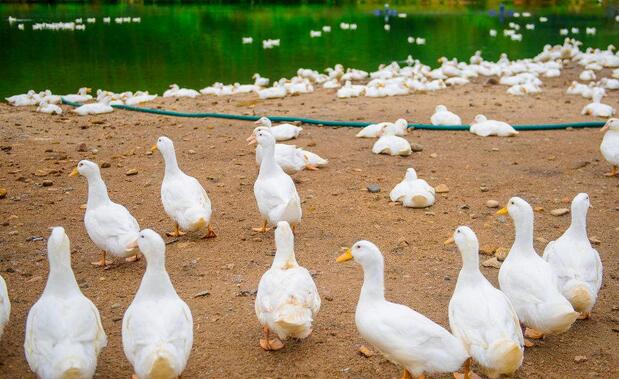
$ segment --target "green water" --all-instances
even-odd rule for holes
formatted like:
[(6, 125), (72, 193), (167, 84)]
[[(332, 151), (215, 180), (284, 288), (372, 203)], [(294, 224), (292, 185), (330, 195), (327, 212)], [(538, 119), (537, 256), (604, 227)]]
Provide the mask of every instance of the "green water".
[[(269, 78), (291, 77), (301, 67), (322, 70), (337, 63), (366, 70), (374, 70), (379, 64), (404, 59), (410, 54), (428, 64), (433, 64), (441, 56), (466, 58), (480, 48), (486, 58), (496, 59), (501, 52), (507, 52), (511, 58), (531, 57), (547, 43), (558, 43), (563, 40), (558, 31), (562, 27), (580, 27), (581, 33), (575, 36), (589, 46), (600, 47), (619, 42), (619, 23), (614, 21), (614, 9), (595, 3), (568, 2), (556, 7), (507, 5), (507, 9), (530, 10), (532, 18), (506, 19), (522, 25), (523, 42), (513, 42), (502, 35), (503, 24), (499, 18), (488, 16), (488, 9), (497, 9), (499, 2), (469, 2), (465, 5), (443, 5), (439, 2), (393, 4), (392, 8), (408, 14), (408, 18), (390, 18), (391, 32), (383, 31), (384, 19), (373, 15), (372, 10), (382, 7), (382, 3), (333, 5), (313, 4), (279, 5), (161, 4), (0, 4), (0, 96), (48, 88), (57, 93), (72, 92), (82, 86), (118, 91), (144, 89), (160, 94), (171, 83), (198, 89), (216, 82), (251, 82), (251, 75), (256, 71)], [(96, 24), (86, 24), (86, 31), (32, 31), (32, 22), (70, 21), (78, 17), (97, 17)], [(281, 47), (264, 51), (260, 40), (268, 38), (281, 39)], [(309, 31), (319, 29), (324, 25), (332, 25), (332, 31), (319, 38), (310, 38)], [(113, 18), (121, 16), (141, 17), (141, 23), (115, 24)], [(409, 35), (427, 38), (426, 46), (409, 45), (406, 40)], [(8, 16), (33, 20), (24, 23), (24, 30), (18, 30), (17, 23), (7, 23)], [(357, 31), (339, 30), (339, 22), (357, 23)], [(587, 27), (597, 26), (596, 36), (587, 36), (583, 31)], [(246, 46), (241, 43), (242, 36), (253, 36), (254, 43)], [(524, 23), (536, 23), (535, 31), (524, 30)], [(499, 30), (499, 37), (491, 38), (487, 32), (493, 28)], [(548, 23), (540, 23), (537, 18), (542, 15), (549, 18)], [(112, 17), (112, 24), (103, 24), (103, 16)]]

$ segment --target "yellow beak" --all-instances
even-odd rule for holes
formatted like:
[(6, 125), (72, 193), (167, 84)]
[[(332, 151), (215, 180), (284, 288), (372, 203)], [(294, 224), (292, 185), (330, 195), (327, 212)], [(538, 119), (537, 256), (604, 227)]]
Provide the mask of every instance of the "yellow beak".
[(257, 142), (255, 137), (256, 136), (252, 135), (251, 136), (246, 139), (246, 140), (248, 143), (248, 145), (251, 145), (256, 143)]
[(79, 175), (78, 169), (76, 168), (75, 167), (69, 175), (70, 177), (74, 177)]
[(503, 208), (499, 210), (496, 213), (496, 215), (506, 215), (508, 214), (508, 210), (507, 208)]
[(444, 245), (450, 245), (454, 243), (455, 241), (453, 237), (448, 238), (445, 242), (444, 240)]
[(89, 93), (93, 92), (92, 91), (92, 88), (86, 88), (86, 92)]
[(158, 150), (156, 143), (155, 145), (152, 145), (150, 149), (152, 151), (150, 152), (154, 152)]
[(129, 244), (127, 246), (128, 249), (133, 249), (138, 248), (138, 244), (137, 239), (135, 240)]
[(350, 260), (353, 259), (352, 253), (350, 248), (346, 248), (346, 249), (343, 254), (342, 254), (336, 258), (336, 262), (339, 263), (345, 262)]
[(604, 133), (605, 132), (609, 129), (609, 126), (607, 122), (601, 129), (600, 132)]

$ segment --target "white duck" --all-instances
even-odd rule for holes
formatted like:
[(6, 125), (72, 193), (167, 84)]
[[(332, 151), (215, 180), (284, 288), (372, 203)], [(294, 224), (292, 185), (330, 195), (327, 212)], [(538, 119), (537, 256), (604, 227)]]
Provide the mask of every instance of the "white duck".
[(602, 117), (606, 118), (611, 117), (616, 113), (614, 108), (609, 105), (601, 103), (601, 101), (604, 95), (604, 90), (602, 89), (594, 88), (592, 96), (592, 103), (587, 104), (582, 110), (581, 113), (583, 115), (590, 115), (596, 117)]
[(480, 136), (485, 137), (493, 135), (504, 137), (514, 136), (520, 133), (507, 123), (500, 121), (492, 120), (488, 120), (485, 116), (480, 114), (475, 117), (473, 122), (470, 127), (470, 132), (476, 134)]
[(68, 101), (74, 102), (81, 103), (91, 100), (92, 100), (92, 96), (87, 93), (91, 93), (91, 88), (83, 87), (78, 90), (77, 94), (69, 94), (62, 96), (62, 98)]
[(211, 226), (212, 207), (210, 199), (206, 191), (197, 179), (187, 175), (179, 168), (173, 142), (168, 137), (160, 136), (156, 144), (151, 147), (151, 151), (159, 150), (164, 160), (165, 166), (164, 176), (161, 187), (161, 199), (165, 212), (175, 223), (175, 230), (166, 234), (169, 236), (176, 237), (184, 235), (184, 231), (196, 231), (207, 227), (207, 232), (204, 238), (210, 238), (217, 237)]
[(8, 322), (10, 317), (11, 305), (9, 297), (6, 283), (3, 277), (0, 274), (0, 338), (3, 336), (4, 329)]
[(413, 153), (409, 142), (405, 139), (397, 135), (398, 131), (398, 127), (394, 125), (388, 125), (383, 128), (380, 138), (373, 144), (372, 152), (376, 154), (388, 154), (394, 156), (400, 155), (401, 156), (407, 156)]
[(527, 202), (518, 197), (512, 197), (506, 208), (499, 210), (496, 214), (503, 215), (509, 214), (515, 223), (515, 240), (506, 259), (501, 266), (498, 277), (501, 289), (511, 301), (520, 321), (527, 327), (526, 336), (532, 338), (540, 338), (546, 335), (563, 333), (569, 329), (578, 316), (569, 302), (561, 293), (558, 288), (558, 278), (550, 265), (535, 252), (533, 245), (533, 210)]
[(461, 125), (462, 123), (460, 117), (454, 113), (449, 111), (446, 106), (442, 105), (437, 105), (435, 109), (435, 113), (431, 117), (431, 123), (438, 126), (439, 125), (443, 126), (448, 125)]
[(136, 220), (125, 207), (110, 200), (106, 186), (101, 176), (100, 170), (96, 163), (86, 160), (82, 160), (69, 176), (81, 175), (86, 177), (88, 182), (88, 197), (87, 206), (84, 218), (85, 227), (88, 234), (97, 247), (103, 251), (101, 260), (91, 263), (96, 266), (104, 266), (112, 264), (112, 260), (106, 260), (107, 253), (121, 257), (127, 257), (126, 261), (135, 261), (139, 259), (139, 255), (131, 244), (136, 240), (140, 229)]
[(263, 224), (261, 228), (254, 228), (255, 231), (264, 232), (268, 231), (267, 225), (275, 225), (281, 221), (286, 221), (295, 229), (296, 225), (300, 223), (302, 215), (301, 202), (294, 183), (290, 176), (285, 173), (275, 160), (275, 139), (269, 131), (265, 130), (260, 130), (248, 139), (250, 144), (255, 140), (263, 150), (263, 156), (258, 176), (254, 185), (254, 192), (258, 208), (263, 219)]
[(343, 262), (353, 259), (363, 267), (364, 279), (355, 314), (355, 322), (360, 335), (384, 355), (386, 359), (404, 368), (402, 378), (425, 378), (425, 374), (457, 371), (469, 357), (461, 341), (439, 325), (407, 306), (387, 301), (384, 295), (384, 262), (382, 254), (374, 244), (368, 241), (358, 241), (337, 258), (336, 262)]
[(50, 104), (45, 101), (46, 100), (41, 100), (38, 107), (37, 108), (37, 112), (49, 114), (54, 114), (58, 115), (62, 114), (62, 109), (58, 106), (54, 104)]
[[(320, 167), (324, 167), (328, 162), (328, 161), (313, 153), (296, 147), (295, 145), (279, 144), (275, 144), (275, 159), (278, 165), (289, 175), (296, 173), (305, 169), (312, 170), (316, 170)], [(263, 156), (263, 151), (262, 147), (258, 145), (256, 148), (256, 163), (260, 166)], [(248, 141), (254, 141), (254, 135), (261, 130), (269, 132), (270, 129), (262, 126), (254, 129), (253, 133), (248, 139)]]
[(139, 288), (133, 301), (128, 308), (124, 315), (122, 325), (122, 341), (124, 353), (134, 368), (135, 375), (138, 379), (157, 378), (180, 378), (189, 358), (193, 342), (193, 321), (191, 312), (188, 306), (178, 295), (165, 268), (165, 244), (162, 238), (155, 232), (149, 229), (145, 229), (140, 232), (135, 244), (145, 256), (147, 264), (146, 269)]
[(397, 119), (394, 123), (388, 122), (383, 122), (369, 125), (365, 127), (355, 135), (359, 138), (377, 138), (381, 136), (383, 131), (385, 127), (392, 125), (393, 130), (397, 136), (405, 136), (407, 133), (408, 122), (404, 119)]
[(266, 87), (269, 85), (270, 79), (262, 77), (261, 77), (259, 73), (255, 73), (252, 77), (253, 80), (254, 78), (254, 85), (258, 87)]
[[(306, 268), (299, 266), (295, 257), (294, 248), (294, 236), (288, 223), (280, 220), (275, 231), (276, 252), (271, 268), (261, 276), (256, 296), (255, 307), (256, 315), (262, 326), (264, 335), (260, 340), (260, 346), (265, 350), (278, 350), (284, 347), (282, 341), (289, 337), (296, 338), (306, 338), (312, 333), (312, 321), (320, 309), (321, 301), (318, 291), (312, 277)], [(271, 331), (277, 336), (271, 336)]]
[(462, 341), (473, 360), (479, 363), (484, 373), (491, 378), (496, 378), (502, 375), (512, 375), (521, 365), (523, 361), (523, 350), (524, 340), (518, 317), (510, 301), (504, 293), (494, 287), (479, 270), (479, 244), (475, 233), (468, 226), (462, 226), (457, 228), (453, 236), (445, 244), (456, 243), (461, 254), (463, 263), (458, 278), (455, 289), (449, 304), (449, 320), (452, 333)]
[(394, 202), (401, 202), (405, 207), (420, 208), (428, 207), (434, 204), (435, 200), (435, 189), (422, 179), (418, 179), (414, 168), (407, 168), (404, 180), (395, 186), (390, 193), (390, 199)]
[(255, 124), (269, 129), (276, 141), (283, 141), (297, 138), (303, 129), (304, 128), (298, 126), (286, 123), (273, 126), (271, 120), (266, 117), (262, 117), (254, 123)]
[(337, 94), (337, 98), (343, 98), (358, 97), (365, 93), (367, 87), (363, 85), (353, 85), (351, 81), (346, 81), (344, 86), (338, 89)]
[(287, 95), (287, 91), (283, 83), (276, 82), (272, 87), (267, 88), (257, 91), (258, 95), (260, 99), (265, 99), (282, 98)]
[(589, 196), (585, 193), (580, 193), (573, 200), (571, 206), (571, 224), (564, 234), (556, 240), (549, 243), (544, 251), (543, 257), (553, 268), (559, 279), (559, 288), (564, 296), (568, 299), (576, 311), (581, 313), (581, 318), (589, 318), (602, 283), (603, 266), (598, 252), (592, 247), (587, 235), (586, 224), (587, 211), (590, 206)]
[(25, 94), (21, 94), (12, 96), (4, 99), (11, 105), (14, 106), (28, 106), (37, 104), (37, 100), (35, 96), (36, 94), (34, 90), (30, 90)]
[(200, 95), (198, 91), (191, 89), (184, 88), (180, 88), (177, 84), (173, 84), (168, 87), (171, 89), (166, 90), (163, 95), (163, 97), (185, 97), (194, 98)]
[(85, 104), (73, 109), (72, 111), (82, 116), (93, 114), (101, 114), (113, 112), (114, 110), (110, 104), (111, 102), (111, 98), (107, 97), (98, 102)]
[(24, 350), (30, 368), (39, 378), (46, 379), (69, 378), (92, 378), (95, 373), (98, 355), (107, 344), (107, 339), (97, 308), (80, 290), (71, 267), (70, 241), (62, 227), (54, 227), (48, 241), (49, 275), (42, 295), (29, 311), (26, 323)]
[(617, 175), (617, 169), (619, 166), (619, 119), (613, 118), (608, 120), (601, 130), (604, 134), (603, 140), (600, 146), (600, 150), (605, 159), (612, 165), (611, 172), (604, 175), (611, 177)]

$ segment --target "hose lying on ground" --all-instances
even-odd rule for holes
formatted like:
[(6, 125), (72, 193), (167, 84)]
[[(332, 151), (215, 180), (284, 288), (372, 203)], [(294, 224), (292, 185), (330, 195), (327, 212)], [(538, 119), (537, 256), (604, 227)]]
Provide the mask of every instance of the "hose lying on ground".
[[(203, 118), (215, 118), (248, 121), (257, 121), (261, 116), (255, 116), (220, 113), (190, 113), (151, 108), (131, 106), (120, 104), (115, 104), (111, 107), (119, 109), (160, 115), (180, 117)], [(267, 116), (271, 121), (280, 122), (298, 122), (317, 125), (336, 127), (353, 127), (362, 128), (374, 123), (369, 122), (320, 120), (301, 117), (287, 116)], [(599, 128), (604, 126), (604, 122), (574, 122), (551, 124), (535, 124), (513, 125), (514, 129), (519, 131), (540, 130), (553, 130), (571, 128)], [(437, 126), (430, 124), (420, 124), (412, 123), (407, 126), (415, 129), (428, 130), (469, 131), (470, 125)], [(75, 107), (81, 106), (82, 104), (66, 100), (62, 97), (62, 103), (68, 105)]]

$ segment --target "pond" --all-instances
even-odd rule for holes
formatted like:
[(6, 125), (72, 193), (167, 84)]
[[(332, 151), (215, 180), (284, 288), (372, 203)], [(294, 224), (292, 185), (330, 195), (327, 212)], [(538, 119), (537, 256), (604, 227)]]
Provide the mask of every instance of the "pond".
[[(255, 72), (274, 79), (293, 76), (298, 68), (324, 69), (337, 63), (365, 70), (374, 70), (379, 64), (405, 60), (409, 54), (427, 64), (434, 64), (441, 55), (465, 60), (477, 49), (482, 50), (484, 57), (494, 59), (503, 51), (513, 58), (532, 57), (547, 43), (560, 43), (565, 37), (559, 34), (559, 28), (578, 28), (580, 32), (570, 35), (584, 42), (584, 46), (603, 47), (619, 41), (619, 23), (614, 20), (619, 10), (592, 2), (584, 4), (568, 2), (564, 5), (549, 7), (528, 4), (527, 8), (506, 3), (503, 17), (498, 16), (500, 2), (468, 2), (461, 5), (430, 2), (399, 2), (388, 9), (395, 16), (385, 20), (381, 3), (224, 5), (220, 4), (137, 4), (124, 2), (85, 4), (0, 4), (0, 78), (0, 97), (32, 89), (40, 90), (48, 88), (57, 93), (73, 92), (81, 86), (117, 91), (142, 89), (161, 94), (170, 83), (198, 89), (218, 81), (248, 83)], [(71, 21), (82, 17), (86, 30), (33, 30), (33, 24)], [(511, 21), (521, 25), (522, 42), (513, 41), (502, 33)], [(269, 49), (262, 48), (263, 39), (281, 39), (280, 46)], [(316, 38), (310, 37), (310, 30), (319, 31), (324, 26), (331, 26), (331, 31)], [(140, 21), (116, 23), (116, 17), (139, 17)], [(407, 43), (410, 36), (427, 39), (424, 45)], [(358, 25), (356, 30), (341, 30), (341, 22)], [(531, 17), (516, 17), (512, 12), (531, 12)], [(596, 35), (585, 34), (585, 27), (596, 27)], [(242, 44), (242, 37), (253, 37), (253, 44)], [(489, 36), (490, 29), (498, 30), (498, 37)], [(527, 30), (524, 24), (535, 24), (535, 30)], [(545, 24), (539, 21), (540, 15), (549, 18)], [(88, 23), (86, 18), (95, 18), (95, 23)], [(8, 17), (15, 17), (19, 21), (9, 22)], [(109, 24), (104, 22), (103, 17), (111, 17)], [(385, 31), (385, 23), (389, 24), (391, 30)]]

